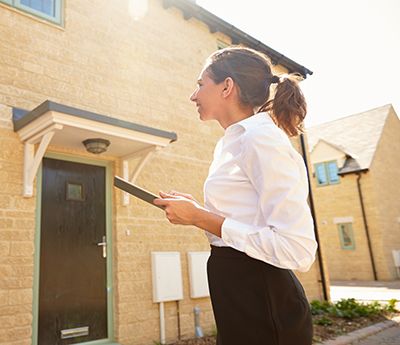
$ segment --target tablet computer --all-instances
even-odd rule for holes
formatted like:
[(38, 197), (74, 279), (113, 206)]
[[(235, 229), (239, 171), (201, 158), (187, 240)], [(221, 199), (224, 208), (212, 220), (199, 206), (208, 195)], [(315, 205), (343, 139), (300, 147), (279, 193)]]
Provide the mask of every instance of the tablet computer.
[(153, 202), (154, 198), (155, 199), (160, 197), (156, 195), (122, 178), (118, 176), (114, 176), (114, 186), (128, 193), (161, 209), (165, 209), (164, 208), (163, 206), (155, 205)]

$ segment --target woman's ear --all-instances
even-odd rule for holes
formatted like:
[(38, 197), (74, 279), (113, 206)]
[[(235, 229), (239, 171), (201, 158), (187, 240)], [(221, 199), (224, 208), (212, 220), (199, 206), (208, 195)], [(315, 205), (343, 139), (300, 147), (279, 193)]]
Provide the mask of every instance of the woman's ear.
[(233, 87), (234, 89), (234, 84), (235, 84), (232, 78), (230, 76), (223, 81), (223, 87), (222, 94), (224, 98), (229, 97), (232, 93)]

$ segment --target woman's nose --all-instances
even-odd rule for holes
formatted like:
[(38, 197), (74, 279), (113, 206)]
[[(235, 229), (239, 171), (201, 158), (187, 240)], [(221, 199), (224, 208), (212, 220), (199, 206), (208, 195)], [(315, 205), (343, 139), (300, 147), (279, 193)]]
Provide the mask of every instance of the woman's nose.
[(190, 101), (191, 101), (195, 102), (196, 100), (197, 94), (197, 90), (193, 91), (193, 92), (190, 96)]

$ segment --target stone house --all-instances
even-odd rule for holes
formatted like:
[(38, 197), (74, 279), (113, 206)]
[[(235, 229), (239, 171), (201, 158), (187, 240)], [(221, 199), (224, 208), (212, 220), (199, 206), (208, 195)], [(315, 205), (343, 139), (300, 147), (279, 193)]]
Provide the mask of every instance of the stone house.
[[(202, 184), (207, 174), (215, 143), (223, 133), (215, 123), (200, 124), (195, 107), (188, 101), (206, 56), (223, 45), (240, 43), (264, 51), (274, 63), (275, 73), (297, 72), (306, 77), (311, 71), (189, 1), (149, 0), (146, 15), (138, 19), (129, 10), (128, 1), (32, 1), (0, 0), (0, 182), (0, 345), (86, 344), (96, 340), (96, 344), (147, 345), (163, 337), (169, 342), (184, 337), (194, 337), (194, 307), (200, 307), (200, 320), (204, 333), (213, 332), (214, 322), (209, 297), (205, 295), (201, 260), (210, 248), (203, 233), (194, 227), (170, 226), (160, 210), (126, 194), (113, 187), (113, 175), (120, 175), (151, 191), (175, 189), (185, 191), (202, 201)], [(310, 300), (326, 298), (326, 287), (321, 282), (321, 263), (318, 259), (310, 271), (300, 276)], [(86, 143), (91, 150), (107, 150), (100, 154), (88, 153), (83, 143), (86, 139), (100, 139)], [(298, 137), (292, 142), (300, 150), (300, 142)], [(178, 284), (168, 284), (173, 278)]]
[(392, 105), (386, 105), (381, 107), (313, 127), (307, 129), (313, 176), (312, 186), (317, 217), (319, 233), (326, 257), (329, 274), (332, 280), (393, 280), (399, 278), (392, 251), (400, 251), (400, 199), (398, 195), (400, 188), (400, 181), (398, 172), (400, 168), (400, 122)]

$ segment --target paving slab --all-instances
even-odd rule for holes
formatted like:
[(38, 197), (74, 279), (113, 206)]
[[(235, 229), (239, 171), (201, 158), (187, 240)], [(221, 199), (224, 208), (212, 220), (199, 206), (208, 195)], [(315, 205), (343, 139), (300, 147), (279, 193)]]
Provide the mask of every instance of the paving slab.
[(385, 330), (367, 338), (358, 341), (353, 343), (352, 345), (399, 345), (400, 343), (400, 326), (398, 325), (399, 326), (392, 327)]
[[(365, 343), (365, 345), (386, 345), (380, 341), (376, 341), (373, 337), (380, 337), (387, 338), (390, 342), (393, 337), (398, 342), (392, 343), (396, 345), (400, 345), (400, 339), (397, 335), (397, 329), (400, 333), (400, 317), (395, 317), (394, 319), (382, 322), (351, 332), (347, 334), (328, 341), (322, 342), (321, 345), (351, 345), (360, 344), (360, 341), (367, 341), (371, 340), (371, 343)], [(387, 336), (386, 331), (393, 329), (392, 328), (396, 330), (393, 333), (391, 330)], [(389, 342), (388, 345), (393, 345)]]

